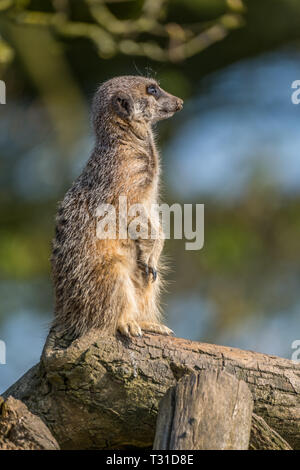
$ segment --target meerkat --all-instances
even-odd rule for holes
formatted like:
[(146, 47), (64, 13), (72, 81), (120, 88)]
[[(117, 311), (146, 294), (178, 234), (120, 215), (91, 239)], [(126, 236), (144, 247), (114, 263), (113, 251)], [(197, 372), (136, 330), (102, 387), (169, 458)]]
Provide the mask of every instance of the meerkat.
[(118, 331), (125, 336), (140, 336), (146, 331), (169, 335), (174, 333), (162, 323), (159, 301), (162, 279), (159, 262), (164, 240), (160, 220), (153, 216), (146, 223), (159, 235), (153, 238), (100, 239), (97, 235), (97, 208), (103, 203), (118, 206), (120, 196), (126, 196), (128, 205), (139, 203), (145, 208), (146, 213), (150, 215), (150, 206), (159, 202), (160, 159), (154, 140), (152, 126), (158, 121), (171, 117), (176, 112), (182, 109), (183, 101), (163, 90), (154, 79), (138, 76), (123, 76), (109, 79), (99, 87), (94, 96), (92, 107), (92, 121), (95, 134), (95, 147), (81, 174), (68, 191), (59, 206), (56, 218), (56, 229), (51, 259), (55, 298), (55, 315), (53, 326), (77, 338), (94, 328), (104, 333), (114, 334)]

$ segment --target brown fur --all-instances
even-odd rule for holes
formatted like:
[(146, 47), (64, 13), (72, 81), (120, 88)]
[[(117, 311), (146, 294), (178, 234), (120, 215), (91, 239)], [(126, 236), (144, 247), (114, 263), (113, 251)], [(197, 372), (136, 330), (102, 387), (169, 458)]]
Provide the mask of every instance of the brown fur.
[[(118, 330), (125, 335), (140, 335), (142, 330), (169, 334), (170, 330), (162, 324), (159, 307), (159, 295), (162, 279), (158, 265), (163, 243), (163, 235), (158, 220), (150, 220), (150, 224), (156, 225), (160, 233), (159, 239), (102, 240), (96, 237), (96, 211), (99, 204), (106, 203), (118, 206), (120, 194), (127, 196), (128, 204), (141, 203), (148, 212), (152, 203), (158, 202), (160, 164), (152, 132), (152, 123), (171, 116), (182, 107), (182, 101), (162, 90), (153, 79), (135, 76), (124, 76), (111, 79), (100, 86), (94, 97), (92, 115), (96, 137), (95, 148), (83, 171), (66, 194), (59, 207), (56, 222), (56, 235), (53, 242), (52, 269), (55, 293), (55, 326), (76, 338), (93, 328), (109, 333), (114, 333)], [(157, 91), (155, 96), (149, 93), (149, 85), (155, 86)], [(154, 281), (156, 269), (159, 273)]]

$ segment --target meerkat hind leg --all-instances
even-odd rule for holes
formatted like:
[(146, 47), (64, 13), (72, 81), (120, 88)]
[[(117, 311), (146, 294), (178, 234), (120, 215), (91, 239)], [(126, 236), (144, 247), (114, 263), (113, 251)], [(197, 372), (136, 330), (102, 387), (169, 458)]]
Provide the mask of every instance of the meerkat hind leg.
[(161, 323), (161, 315), (159, 309), (159, 302), (160, 282), (159, 278), (153, 283), (148, 284), (146, 288), (143, 287), (139, 292), (138, 299), (139, 315), (138, 322), (142, 330), (154, 333), (165, 335), (173, 335), (174, 333), (171, 329)]
[(116, 329), (122, 334), (128, 337), (133, 336), (142, 336), (142, 330), (137, 320), (138, 318), (138, 308), (136, 303), (135, 294), (135, 289), (129, 276), (124, 273), (123, 276), (120, 276), (119, 283), (121, 278), (122, 280), (119, 291), (120, 296), (117, 300), (118, 305), (121, 310), (117, 322)]

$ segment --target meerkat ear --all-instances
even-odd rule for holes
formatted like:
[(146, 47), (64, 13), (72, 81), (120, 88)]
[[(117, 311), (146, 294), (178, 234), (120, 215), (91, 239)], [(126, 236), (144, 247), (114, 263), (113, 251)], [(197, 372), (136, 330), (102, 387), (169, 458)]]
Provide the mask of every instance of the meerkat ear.
[(134, 109), (134, 105), (132, 97), (128, 94), (122, 91), (115, 93), (113, 97), (112, 98), (112, 105), (114, 110), (121, 118), (125, 119), (129, 119), (132, 117)]

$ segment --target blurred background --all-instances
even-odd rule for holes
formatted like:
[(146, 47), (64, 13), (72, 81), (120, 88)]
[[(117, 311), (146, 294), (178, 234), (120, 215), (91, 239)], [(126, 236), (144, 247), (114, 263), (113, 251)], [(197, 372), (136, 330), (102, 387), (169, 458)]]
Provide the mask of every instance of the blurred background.
[(300, 278), (300, 134), (299, 129), (300, 107), (291, 103), (292, 82), (300, 78), (300, 1), (294, 0), (0, 0), (0, 78), (6, 82), (6, 104), (0, 105), (0, 339), (7, 343), (7, 365), (0, 365), (0, 393), (38, 361), (52, 316), (53, 305), (49, 258), (57, 203), (85, 163), (93, 147), (89, 116), (91, 98), (99, 83), (115, 75), (142, 74), (155, 76), (164, 88), (186, 100), (183, 111), (170, 120), (159, 124), (158, 141), (162, 152), (164, 199), (167, 203), (205, 203), (205, 245), (201, 251), (185, 251), (184, 240), (168, 240), (165, 251), (170, 260), (169, 286), (163, 300), (168, 325), (181, 337), (259, 351), (291, 358), (291, 343), (299, 338)]

